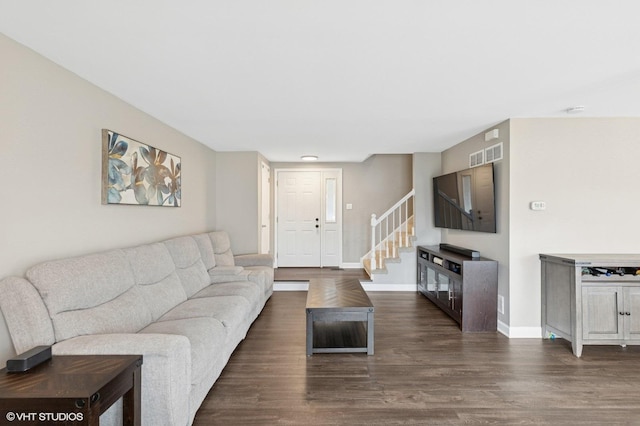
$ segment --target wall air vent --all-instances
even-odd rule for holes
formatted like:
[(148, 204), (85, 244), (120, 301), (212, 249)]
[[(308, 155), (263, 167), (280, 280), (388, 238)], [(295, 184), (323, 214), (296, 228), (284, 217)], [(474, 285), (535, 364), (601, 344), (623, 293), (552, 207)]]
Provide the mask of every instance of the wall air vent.
[(494, 129), (489, 132), (485, 133), (485, 142), (490, 142), (488, 141), (494, 140), (499, 138), (499, 129)]
[(482, 150), (477, 152), (476, 152), (469, 155), (469, 166), (470, 168), (478, 166), (483, 165), (485, 161), (484, 158), (484, 151)]
[(503, 159), (503, 142), (496, 144), (485, 149), (485, 159), (486, 163), (494, 162)]

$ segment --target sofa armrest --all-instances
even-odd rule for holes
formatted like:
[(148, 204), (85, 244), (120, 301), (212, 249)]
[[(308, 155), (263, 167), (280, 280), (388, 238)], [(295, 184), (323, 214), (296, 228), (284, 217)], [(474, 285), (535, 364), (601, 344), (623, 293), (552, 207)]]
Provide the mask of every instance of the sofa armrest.
[(130, 354), (143, 356), (142, 373), (142, 424), (165, 425), (178, 425), (187, 423), (190, 415), (189, 408), (189, 400), (191, 388), (191, 364), (190, 343), (187, 337), (178, 335), (158, 334), (105, 334), (80, 336), (57, 343), (52, 348), (53, 355), (85, 355)]
[(245, 281), (248, 279), (249, 272), (244, 270), (244, 268), (240, 266), (217, 266), (208, 270), (209, 275), (211, 284), (215, 284), (228, 282)]
[(244, 254), (240, 255), (235, 255), (234, 257), (235, 265), (244, 267), (257, 266), (262, 266), (273, 267), (273, 257), (269, 254)]
[(23, 278), (17, 277), (7, 277), (0, 281), (0, 308), (5, 319), (16, 353), (22, 353), (36, 346), (45, 345), (52, 345), (55, 341), (53, 326), (47, 309), (39, 293), (31, 283)]

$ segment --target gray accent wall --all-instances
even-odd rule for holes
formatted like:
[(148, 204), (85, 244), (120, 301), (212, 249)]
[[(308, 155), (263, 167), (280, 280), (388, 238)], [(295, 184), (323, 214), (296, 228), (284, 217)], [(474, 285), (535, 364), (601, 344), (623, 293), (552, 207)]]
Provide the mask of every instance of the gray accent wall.
[(236, 254), (255, 253), (259, 252), (261, 201), (260, 185), (261, 175), (261, 162), (269, 163), (262, 155), (256, 152), (216, 152), (216, 229), (227, 231), (231, 237), (232, 251)]
[[(361, 163), (346, 162), (326, 163), (321, 162), (313, 163), (283, 163), (275, 162), (271, 163), (272, 174), (276, 169), (311, 168), (319, 169), (323, 168), (342, 169), (343, 193), (343, 263), (359, 263), (361, 257), (370, 249), (370, 220), (371, 214), (380, 215), (391, 207), (412, 189), (413, 181), (413, 165), (412, 154), (379, 154), (371, 156)], [(345, 207), (349, 202), (353, 208), (347, 211)]]
[[(8, 38), (0, 34), (0, 55), (2, 62), (0, 69), (0, 173), (2, 204), (0, 211), (0, 277), (23, 274), (28, 267), (43, 261), (121, 247), (131, 246), (181, 235), (214, 229), (216, 222), (215, 209), (216, 153), (193, 139), (186, 136)], [(101, 205), (101, 128), (108, 128), (181, 157), (182, 165), (182, 206), (178, 208), (112, 205)], [(15, 353), (3, 319), (0, 315), (0, 365)]]
[(415, 246), (422, 245), (426, 246), (439, 244), (441, 241), (441, 233), (440, 228), (436, 228), (434, 224), (433, 191), (433, 178), (441, 174), (441, 153), (415, 153), (413, 156), (413, 169), (414, 181), (413, 186), (415, 190), (415, 229), (416, 235)]
[[(509, 276), (510, 258), (509, 253), (510, 235), (509, 231), (510, 161), (510, 121), (504, 121), (442, 152), (442, 174), (449, 173), (469, 168), (469, 154), (479, 151), (501, 142), (503, 143), (503, 159), (494, 163), (494, 175), (497, 233), (488, 233), (446, 229), (442, 229), (442, 242), (477, 250), (484, 257), (499, 261), (498, 285), (498, 295), (505, 297), (505, 313), (498, 315), (498, 321), (509, 325)], [(499, 129), (499, 140), (485, 141), (485, 133), (493, 129)]]

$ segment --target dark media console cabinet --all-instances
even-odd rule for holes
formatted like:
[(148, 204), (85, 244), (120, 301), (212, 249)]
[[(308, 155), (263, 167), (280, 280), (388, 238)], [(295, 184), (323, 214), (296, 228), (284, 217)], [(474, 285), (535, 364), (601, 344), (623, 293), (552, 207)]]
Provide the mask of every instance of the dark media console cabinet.
[(496, 331), (497, 327), (498, 262), (490, 259), (479, 257), (470, 257), (443, 250), (436, 246), (418, 246), (417, 251), (417, 275), (418, 291), (424, 295), (457, 322), (463, 332), (473, 332)]

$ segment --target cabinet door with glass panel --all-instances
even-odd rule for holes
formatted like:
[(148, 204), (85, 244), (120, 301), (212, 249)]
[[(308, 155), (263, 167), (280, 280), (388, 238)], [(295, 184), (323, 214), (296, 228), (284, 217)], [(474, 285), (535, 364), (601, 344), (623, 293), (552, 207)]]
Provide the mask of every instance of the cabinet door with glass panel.
[(432, 268), (427, 266), (426, 271), (426, 292), (437, 298), (437, 291), (438, 287), (437, 274), (439, 273)]
[(436, 272), (437, 288), (437, 299), (444, 305), (450, 308), (451, 306), (451, 301), (452, 281), (448, 276), (443, 274), (439, 272)]

